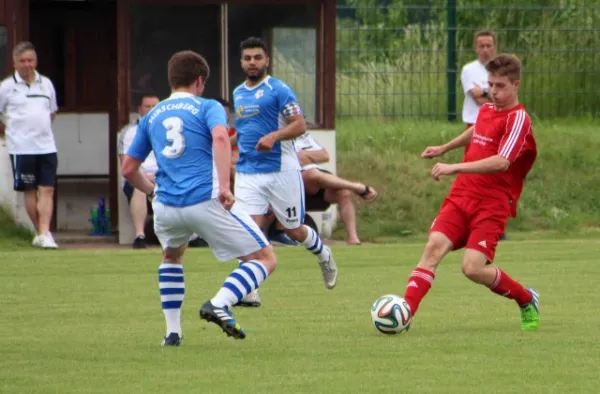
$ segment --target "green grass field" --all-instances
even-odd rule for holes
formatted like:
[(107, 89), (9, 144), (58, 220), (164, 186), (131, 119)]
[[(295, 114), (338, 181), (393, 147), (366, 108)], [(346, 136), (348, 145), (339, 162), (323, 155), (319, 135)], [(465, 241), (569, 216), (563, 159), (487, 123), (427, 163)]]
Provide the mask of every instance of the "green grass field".
[(164, 323), (159, 300), (157, 278), (159, 250), (83, 250), (37, 251), (26, 248), (1, 253), (3, 267), (0, 288), (4, 298), (0, 339), (0, 392), (5, 393), (334, 393), (386, 393), (390, 392), (433, 393), (587, 393), (598, 392), (600, 348), (598, 277), (600, 270), (597, 260), (600, 240), (560, 240), (510, 241), (500, 244), (497, 261), (509, 274), (541, 292), (541, 328), (536, 332), (520, 332), (518, 306), (466, 280), (460, 273), (460, 254), (452, 254), (441, 267), (433, 289), (425, 300), (408, 334), (388, 337), (377, 332), (371, 324), (369, 307), (378, 296), (388, 293), (403, 293), (406, 279), (420, 255), (422, 242), (405, 242), (400, 244), (333, 247), (341, 271), (337, 288), (328, 292), (322, 283), (318, 266), (307, 252), (298, 248), (276, 248), (281, 265), (261, 290), (263, 306), (256, 309), (235, 309), (236, 315), (249, 335), (242, 342), (229, 339), (216, 327), (198, 319), (197, 312), (202, 302), (213, 295), (235, 264), (218, 264), (207, 250), (190, 250), (186, 262), (186, 297), (183, 310), (184, 340), (179, 348), (162, 349), (159, 345), (164, 334)]

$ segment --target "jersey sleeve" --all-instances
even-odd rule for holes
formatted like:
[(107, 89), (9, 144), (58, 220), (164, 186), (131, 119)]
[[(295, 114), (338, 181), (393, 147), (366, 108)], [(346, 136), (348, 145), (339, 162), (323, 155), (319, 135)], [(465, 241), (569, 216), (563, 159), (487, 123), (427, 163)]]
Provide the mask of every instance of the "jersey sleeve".
[(465, 95), (467, 95), (469, 91), (475, 87), (473, 74), (469, 68), (467, 67), (463, 67), (461, 74), (461, 82), (463, 89)]
[(299, 115), (303, 115), (303, 112), (295, 94), (293, 90), (287, 85), (282, 83), (277, 89), (277, 93), (279, 108), (279, 112), (287, 119), (294, 116)]
[(4, 83), (3, 83), (1, 84), (0, 85), (0, 113), (5, 114), (6, 114), (6, 111), (8, 103), (8, 92)]
[(149, 136), (149, 132), (148, 128), (147, 117), (145, 117), (140, 120), (137, 131), (132, 143), (127, 150), (126, 154), (140, 161), (144, 162), (152, 150), (151, 142)]
[(205, 112), (205, 121), (208, 127), (211, 131), (218, 126), (223, 126), (228, 130), (228, 125), (226, 113), (224, 108), (219, 102), (215, 101), (209, 101)]
[(121, 155), (126, 154), (129, 147), (131, 145), (132, 139), (130, 135), (131, 128), (130, 125), (126, 125), (128, 126), (123, 127), (119, 133), (118, 136), (118, 142), (117, 151), (118, 155)]
[(501, 140), (498, 151), (499, 155), (513, 162), (530, 149), (527, 138), (531, 132), (531, 122), (527, 113), (523, 110), (518, 110), (508, 116), (507, 120), (505, 133)]
[(51, 80), (47, 79), (49, 91), (50, 91), (50, 107), (51, 113), (56, 113), (58, 110), (57, 100), (56, 93), (54, 86)]

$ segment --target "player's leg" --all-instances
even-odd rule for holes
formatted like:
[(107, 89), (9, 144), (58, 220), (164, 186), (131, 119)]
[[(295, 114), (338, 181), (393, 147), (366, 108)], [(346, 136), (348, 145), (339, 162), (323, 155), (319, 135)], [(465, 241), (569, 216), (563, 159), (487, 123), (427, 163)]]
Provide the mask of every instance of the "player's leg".
[(56, 184), (57, 158), (56, 152), (50, 154), (36, 155), (36, 176), (38, 188), (38, 199), (37, 203), (38, 221), (38, 230), (41, 235), (41, 246), (44, 248), (54, 249), (58, 247), (50, 231), (50, 226), (52, 218), (54, 203), (54, 190)]
[(347, 235), (347, 243), (351, 245), (360, 245), (361, 242), (357, 233), (355, 208), (352, 199), (352, 193), (346, 189), (335, 190), (329, 189), (325, 191), (324, 199), (328, 202), (337, 204), (341, 220), (344, 225)]
[[(264, 190), (268, 185), (264, 182), (268, 179), (268, 175), (260, 174), (254, 174), (236, 173), (236, 177), (235, 190), (234, 194), (236, 201), (235, 205), (237, 209), (241, 210), (250, 215), (252, 219), (257, 225), (261, 231), (264, 231), (267, 221), (266, 213), (268, 212), (269, 206), (268, 200)], [(260, 299), (258, 295), (258, 291), (254, 290), (247, 295), (243, 297), (237, 305), (255, 307), (260, 305)], [(239, 263), (240, 267), (244, 262), (240, 259)]]
[(377, 192), (372, 187), (368, 187), (364, 184), (355, 182), (351, 182), (332, 174), (316, 169), (311, 169), (303, 172), (303, 178), (306, 183), (313, 183), (324, 189), (346, 189), (351, 191), (365, 200), (369, 202), (373, 201), (377, 196)]
[(435, 276), (435, 272), (441, 261), (451, 250), (461, 248), (464, 244), (466, 237), (467, 226), (466, 219), (459, 205), (447, 199), (443, 204), (438, 215), (431, 226), (429, 238), (421, 258), (417, 266), (409, 277), (404, 296), (411, 309), (412, 316), (415, 315), (421, 302), (432, 286)]
[(227, 278), (221, 288), (214, 297), (203, 305), (200, 311), (201, 318), (219, 325), (227, 334), (236, 338), (245, 338), (245, 332), (230, 314), (229, 308), (236, 304), (245, 296), (258, 288), (274, 270), (276, 265), (275, 255), (265, 236), (249, 215), (235, 205), (230, 211), (225, 210), (219, 201), (215, 199), (192, 207), (184, 208), (185, 217), (188, 225), (204, 239), (212, 249), (215, 256), (218, 260), (225, 261), (238, 257), (242, 262)]
[(277, 174), (273, 174), (268, 190), (269, 194), (269, 202), (277, 218), (285, 228), (289, 237), (300, 243), (310, 252), (316, 256), (322, 272), (323, 279), (327, 288), (332, 289), (336, 286), (338, 270), (329, 247), (324, 245), (318, 234), (311, 228), (303, 224), (305, 212), (305, 207), (304, 200), (305, 194), (304, 187), (300, 171), (286, 171)]
[(264, 216), (268, 211), (269, 206), (268, 197), (264, 190), (269, 186), (266, 183), (267, 175), (263, 174), (256, 174), (236, 173), (235, 193), (234, 194), (236, 200), (235, 204), (238, 209), (243, 211), (251, 216), (259, 228), (263, 229), (266, 221)]
[(145, 233), (144, 229), (147, 215), (148, 215), (147, 198), (146, 194), (137, 189), (134, 188), (132, 194), (130, 204), (130, 212), (135, 231), (135, 240), (133, 244), (134, 249), (146, 248)]
[(499, 214), (497, 209), (480, 208), (472, 220), (472, 230), (467, 243), (462, 265), (462, 271), (467, 278), (476, 283), (486, 286), (493, 292), (499, 295), (516, 301), (521, 310), (522, 328), (526, 330), (536, 329), (539, 324), (539, 294), (533, 289), (527, 289), (498, 267), (490, 265), (494, 260), (496, 247), (507, 223), (507, 215)]
[(33, 155), (15, 155), (11, 154), (10, 158), (14, 181), (13, 190), (24, 193), (24, 202), (27, 213), (34, 227), (36, 234), (32, 242), (33, 246), (40, 246), (40, 241), (38, 224), (37, 201), (37, 182), (35, 178), (35, 160)]
[(156, 201), (153, 203), (154, 217), (154, 227), (155, 233), (163, 249), (163, 258), (158, 271), (159, 288), (162, 308), (166, 323), (166, 334), (161, 346), (178, 346), (183, 338), (181, 320), (181, 310), (185, 294), (184, 272), (182, 262), (182, 257), (188, 242), (191, 232), (181, 218), (180, 208), (166, 206)]

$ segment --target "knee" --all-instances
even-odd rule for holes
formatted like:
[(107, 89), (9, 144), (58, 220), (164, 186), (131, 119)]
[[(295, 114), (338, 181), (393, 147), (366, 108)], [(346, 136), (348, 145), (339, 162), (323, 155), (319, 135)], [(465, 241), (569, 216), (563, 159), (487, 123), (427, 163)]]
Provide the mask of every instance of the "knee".
[(40, 197), (43, 198), (53, 198), (54, 192), (54, 188), (52, 187), (39, 187), (38, 191), (33, 190), (32, 193), (35, 194), (39, 192)]
[(304, 229), (302, 225), (294, 229), (285, 229), (286, 234), (291, 238), (299, 242), (303, 241), (306, 237), (306, 234)]
[(432, 233), (430, 236), (425, 248), (423, 255), (419, 264), (420, 267), (431, 271), (435, 271), (441, 260), (452, 248), (452, 244), (444, 235), (437, 233)]
[(467, 251), (464, 256), (461, 268), (463, 274), (469, 279), (473, 281), (478, 282), (481, 275), (482, 270), (483, 270), (487, 261), (483, 255), (480, 256), (476, 254), (468, 253), (470, 251)]
[(318, 178), (318, 174), (316, 170), (314, 170), (310, 169), (312, 170), (303, 171), (302, 174), (302, 178), (305, 183), (308, 183), (316, 181)]
[(461, 269), (464, 275), (468, 278), (472, 280), (476, 280), (478, 277), (479, 271), (479, 267), (469, 261), (465, 260), (462, 264)]
[(277, 265), (276, 258), (272, 245), (269, 245), (264, 248), (248, 257), (247, 261), (248, 260), (255, 260), (261, 262), (267, 270), (269, 274), (273, 273)]

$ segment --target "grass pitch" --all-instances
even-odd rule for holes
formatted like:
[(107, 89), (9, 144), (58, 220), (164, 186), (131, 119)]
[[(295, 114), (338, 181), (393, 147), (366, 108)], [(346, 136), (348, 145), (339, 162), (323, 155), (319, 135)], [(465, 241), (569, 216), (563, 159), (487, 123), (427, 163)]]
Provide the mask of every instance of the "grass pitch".
[(276, 248), (281, 265), (261, 289), (263, 307), (234, 311), (249, 337), (237, 342), (197, 317), (200, 304), (215, 293), (236, 263), (218, 264), (207, 250), (189, 250), (185, 261), (186, 293), (183, 312), (184, 339), (180, 348), (159, 348), (165, 328), (159, 300), (157, 277), (159, 250), (85, 250), (34, 251), (27, 248), (3, 253), (0, 286), (4, 301), (0, 329), (0, 392), (5, 393), (374, 393), (402, 392), (419, 393), (567, 393), (597, 393), (600, 358), (600, 319), (598, 315), (600, 266), (597, 259), (600, 240), (581, 240), (511, 241), (501, 243), (496, 257), (500, 266), (526, 286), (534, 286), (541, 292), (541, 326), (537, 332), (520, 332), (518, 306), (467, 280), (460, 273), (460, 253), (454, 253), (442, 264), (430, 294), (426, 297), (408, 333), (392, 337), (378, 333), (370, 323), (369, 306), (379, 296), (390, 292), (402, 295), (406, 281), (421, 253), (422, 244), (410, 242), (389, 245), (335, 246), (334, 251), (340, 270), (338, 286), (332, 291), (325, 290), (316, 261), (301, 248)]

